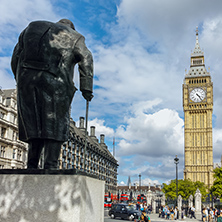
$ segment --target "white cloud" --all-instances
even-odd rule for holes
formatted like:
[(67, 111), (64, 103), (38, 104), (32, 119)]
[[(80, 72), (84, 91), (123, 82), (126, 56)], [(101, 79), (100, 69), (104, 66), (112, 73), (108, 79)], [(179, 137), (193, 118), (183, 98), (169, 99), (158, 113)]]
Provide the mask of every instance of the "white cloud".
[(222, 141), (222, 129), (218, 129), (216, 127), (213, 131), (213, 140), (214, 148), (213, 146), (214, 152), (214, 162), (221, 162), (222, 152), (221, 153)]
[(122, 181), (117, 185), (122, 186), (126, 186), (125, 182), (123, 181)]
[[(159, 105), (161, 101), (159, 100), (155, 100), (153, 101), (141, 101), (132, 105), (130, 109), (131, 113), (125, 119), (126, 123), (118, 128), (116, 132), (116, 136), (120, 137), (117, 151), (116, 151), (120, 165), (119, 174), (121, 175), (134, 177), (140, 174), (148, 181), (154, 181), (158, 184), (172, 179), (172, 175), (175, 175), (175, 168), (174, 159), (176, 154), (180, 157), (179, 178), (183, 178), (183, 120), (181, 119), (176, 111), (168, 109), (160, 109), (159, 111), (155, 111), (155, 106)], [(159, 177), (158, 181), (155, 180)]]
[[(121, 158), (121, 162), (120, 162), (122, 167), (119, 170), (119, 174), (126, 177), (130, 176), (134, 178), (138, 178), (138, 175), (141, 174), (143, 179), (147, 179), (149, 181), (153, 181), (153, 182), (157, 180), (156, 184), (159, 184), (163, 182), (167, 182), (168, 180), (175, 179), (176, 172), (175, 167), (174, 161), (175, 155), (172, 155), (168, 154), (170, 155), (161, 156), (157, 158), (155, 158), (151, 156), (138, 155), (132, 156), (131, 161), (132, 162), (125, 161), (125, 157)], [(179, 178), (183, 178), (183, 162), (184, 160), (182, 154), (179, 158), (178, 172)]]
[(14, 0), (1, 0), (0, 15), (1, 13), (0, 22), (0, 27), (1, 31), (0, 38), (0, 42), (5, 44), (0, 44), (0, 51), (4, 50), (10, 46), (12, 54), (12, 49), (17, 41), (18, 35), (31, 21), (36, 20), (43, 20), (56, 21), (59, 17), (55, 12), (52, 5), (50, 0), (35, 0), (31, 1), (27, 0), (16, 0), (16, 4)]
[(96, 119), (94, 119), (90, 121), (89, 120), (89, 125), (91, 126), (95, 126), (95, 133), (98, 138), (101, 134), (103, 134), (107, 137), (111, 137), (111, 139), (114, 135), (114, 130), (112, 128), (105, 126), (105, 120), (103, 120), (95, 118)]
[[(105, 137), (113, 138), (114, 134), (114, 130), (112, 128), (105, 126), (105, 120), (94, 118), (96, 119), (90, 120), (88, 122), (88, 127), (87, 129), (90, 134), (90, 128), (91, 126), (95, 126), (95, 134), (98, 139), (102, 133), (103, 135), (104, 133)], [(76, 123), (76, 126), (79, 127), (80, 123), (79, 124), (79, 119)], [(84, 121), (84, 128), (85, 126), (85, 119)]]
[[(118, 147), (119, 147), (118, 155), (122, 156), (129, 155), (135, 155), (133, 154), (148, 156), (158, 157), (166, 155), (170, 153), (175, 154), (176, 151), (178, 155), (183, 153), (183, 120), (179, 116), (177, 112), (169, 109), (163, 109), (151, 114), (147, 114), (144, 112), (137, 113), (135, 110), (136, 115), (133, 117), (129, 117), (126, 121), (127, 127), (120, 126), (117, 130), (116, 135), (123, 139), (120, 140)], [(137, 104), (134, 105), (136, 111)], [(140, 106), (139, 106), (142, 111), (144, 109)], [(150, 103), (148, 101), (146, 105)]]

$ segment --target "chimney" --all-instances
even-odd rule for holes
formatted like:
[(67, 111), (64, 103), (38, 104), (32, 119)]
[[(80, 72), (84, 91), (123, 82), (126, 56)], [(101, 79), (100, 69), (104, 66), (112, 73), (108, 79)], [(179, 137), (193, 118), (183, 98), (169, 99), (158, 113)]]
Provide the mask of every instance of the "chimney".
[(90, 136), (96, 137), (95, 136), (95, 126), (91, 126), (90, 129)]
[(70, 116), (70, 123), (75, 126), (75, 122)]
[(100, 134), (100, 144), (104, 144), (104, 140), (105, 136), (104, 134)]
[(80, 128), (84, 128), (84, 117), (80, 117), (79, 129)]

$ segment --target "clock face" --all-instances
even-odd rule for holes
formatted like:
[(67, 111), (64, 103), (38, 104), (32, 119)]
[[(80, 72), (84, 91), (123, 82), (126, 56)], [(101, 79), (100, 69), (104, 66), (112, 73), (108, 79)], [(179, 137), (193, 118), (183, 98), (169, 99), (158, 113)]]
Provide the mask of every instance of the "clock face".
[(206, 95), (205, 91), (201, 88), (197, 88), (193, 89), (190, 93), (190, 99), (194, 102), (201, 102), (206, 96)]

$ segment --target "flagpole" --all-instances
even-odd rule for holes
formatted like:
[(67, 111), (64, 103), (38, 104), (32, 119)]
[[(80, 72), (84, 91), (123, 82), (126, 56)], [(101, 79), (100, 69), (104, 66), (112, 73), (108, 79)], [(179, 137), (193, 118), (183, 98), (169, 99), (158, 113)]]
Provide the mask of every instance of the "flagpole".
[(115, 137), (113, 137), (113, 155), (115, 158)]

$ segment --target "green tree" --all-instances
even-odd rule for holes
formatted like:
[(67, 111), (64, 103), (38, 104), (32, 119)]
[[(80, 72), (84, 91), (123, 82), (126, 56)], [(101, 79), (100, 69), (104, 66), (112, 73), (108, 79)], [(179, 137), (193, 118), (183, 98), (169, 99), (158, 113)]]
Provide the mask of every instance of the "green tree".
[(166, 199), (167, 198), (171, 198), (172, 199), (176, 198), (176, 180), (171, 180), (171, 182), (169, 184), (163, 183), (163, 187), (162, 190), (165, 194)]
[(222, 195), (222, 168), (215, 168), (214, 171), (214, 175), (213, 175), (215, 179), (213, 185), (210, 190), (213, 194), (214, 196), (219, 197)]
[[(190, 195), (192, 195), (194, 196), (197, 189), (198, 187), (202, 195), (202, 199), (203, 201), (206, 197), (207, 192), (207, 188), (204, 183), (200, 182), (201, 181), (193, 182), (189, 179), (188, 180), (184, 180), (180, 179), (182, 180), (178, 180), (178, 197), (180, 194), (183, 199), (188, 199)], [(163, 187), (162, 191), (166, 194), (165, 195), (167, 199), (168, 197), (172, 199), (176, 198), (176, 180), (171, 180), (171, 182), (169, 184), (163, 183)]]
[(206, 185), (202, 182), (198, 181), (197, 180), (194, 184), (195, 189), (195, 193), (198, 187), (202, 195), (202, 200), (203, 202), (206, 198), (207, 194), (207, 190), (208, 190)]

